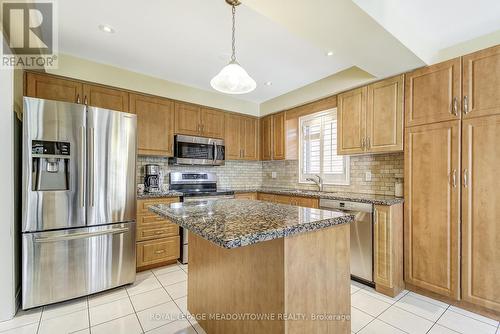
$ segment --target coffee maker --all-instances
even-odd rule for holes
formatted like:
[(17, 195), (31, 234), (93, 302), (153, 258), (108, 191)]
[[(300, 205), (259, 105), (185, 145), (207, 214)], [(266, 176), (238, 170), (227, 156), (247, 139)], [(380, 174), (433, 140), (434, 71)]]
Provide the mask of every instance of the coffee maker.
[(145, 166), (145, 176), (144, 183), (145, 191), (151, 193), (159, 192), (161, 187), (160, 182), (160, 166), (158, 165), (153, 164), (149, 164)]

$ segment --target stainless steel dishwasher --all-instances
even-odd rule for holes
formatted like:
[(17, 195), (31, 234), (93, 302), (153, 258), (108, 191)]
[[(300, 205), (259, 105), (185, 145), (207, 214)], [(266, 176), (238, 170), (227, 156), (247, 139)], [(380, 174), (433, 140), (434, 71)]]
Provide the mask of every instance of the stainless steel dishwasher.
[(361, 282), (372, 286), (374, 285), (373, 276), (373, 204), (345, 201), (324, 199), (320, 199), (320, 209), (333, 210), (337, 210), (355, 215), (355, 221), (350, 225), (351, 269), (351, 278)]

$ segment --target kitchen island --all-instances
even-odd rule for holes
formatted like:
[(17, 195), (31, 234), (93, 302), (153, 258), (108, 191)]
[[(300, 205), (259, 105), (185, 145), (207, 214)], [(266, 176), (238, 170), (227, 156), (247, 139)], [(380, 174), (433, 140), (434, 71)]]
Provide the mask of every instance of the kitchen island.
[(188, 309), (208, 334), (234, 333), (350, 333), (350, 282), (349, 249), (349, 225), (354, 216), (344, 213), (251, 200), (218, 200), (216, 201), (178, 203), (151, 206), (150, 210), (189, 230)]

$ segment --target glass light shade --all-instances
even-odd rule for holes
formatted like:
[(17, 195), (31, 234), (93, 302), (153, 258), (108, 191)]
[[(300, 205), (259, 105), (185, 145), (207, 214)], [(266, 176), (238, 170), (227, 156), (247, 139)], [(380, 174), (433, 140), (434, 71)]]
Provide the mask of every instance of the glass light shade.
[(256, 88), (256, 83), (240, 65), (236, 61), (232, 61), (221, 70), (210, 82), (211, 86), (216, 90), (224, 93), (231, 94), (243, 94), (248, 93), (252, 91)]

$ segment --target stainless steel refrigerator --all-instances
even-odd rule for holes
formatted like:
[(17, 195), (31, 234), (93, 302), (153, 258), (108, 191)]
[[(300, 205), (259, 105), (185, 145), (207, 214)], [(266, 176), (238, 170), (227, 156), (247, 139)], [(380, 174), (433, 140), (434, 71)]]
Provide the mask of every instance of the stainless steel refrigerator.
[(24, 97), (23, 129), (22, 293), (22, 308), (26, 309), (83, 296), (135, 281), (136, 151), (136, 115), (77, 104)]

